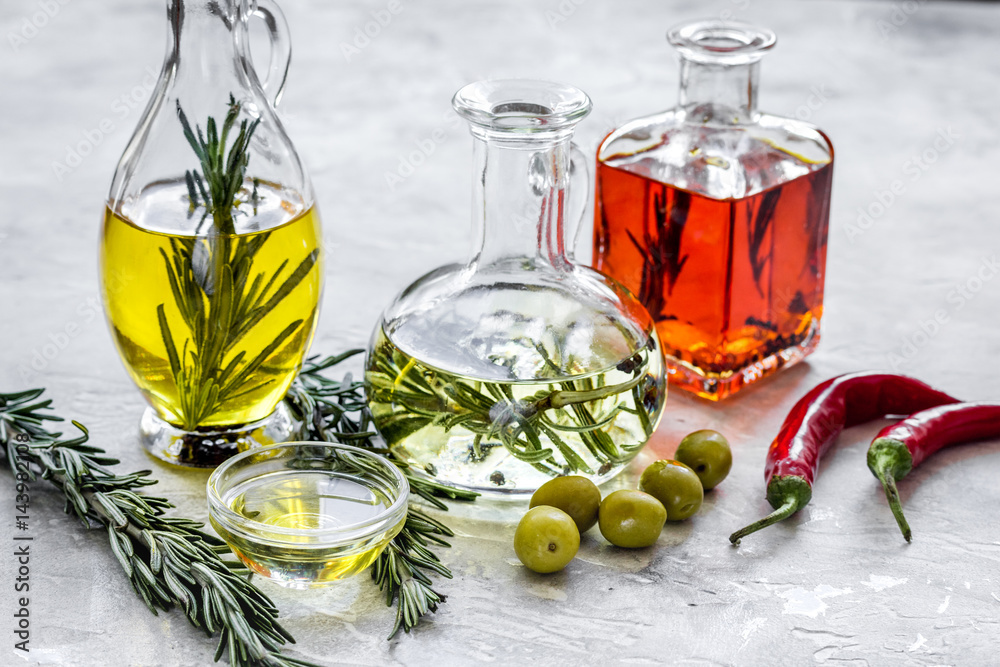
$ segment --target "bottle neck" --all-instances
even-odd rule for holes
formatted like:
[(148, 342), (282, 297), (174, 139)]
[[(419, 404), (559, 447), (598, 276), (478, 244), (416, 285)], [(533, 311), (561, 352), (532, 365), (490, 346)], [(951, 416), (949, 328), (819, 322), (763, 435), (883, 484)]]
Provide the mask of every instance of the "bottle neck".
[(197, 76), (206, 84), (210, 84), (222, 76), (231, 76), (234, 60), (242, 53), (248, 42), (247, 23), (245, 19), (248, 9), (247, 0), (167, 0), (168, 25), (170, 30), (167, 63), (180, 72), (190, 71), (192, 76)]
[(564, 239), (564, 222), (570, 171), (571, 132), (540, 141), (538, 137), (533, 138), (529, 148), (523, 140), (485, 132), (474, 131), (473, 224), (478, 233), (474, 246), (473, 261), (480, 267), (516, 263), (522, 269), (526, 260), (534, 268), (550, 267), (569, 268)]
[(707, 63), (681, 58), (681, 77), (679, 97), (681, 107), (692, 122), (705, 123), (738, 124), (752, 122), (756, 113), (760, 61), (736, 64)]

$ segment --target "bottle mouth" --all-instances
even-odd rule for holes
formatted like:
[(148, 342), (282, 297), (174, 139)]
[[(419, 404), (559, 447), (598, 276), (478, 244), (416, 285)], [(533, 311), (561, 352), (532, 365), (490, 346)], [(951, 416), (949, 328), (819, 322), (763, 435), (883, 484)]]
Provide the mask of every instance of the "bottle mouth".
[(580, 89), (563, 84), (545, 81), (522, 79), (505, 79), (501, 80), (485, 80), (466, 85), (453, 96), (452, 105), (457, 113), (475, 126), (497, 131), (527, 133), (546, 132), (573, 127), (591, 111), (592, 103), (589, 97)]
[(701, 63), (728, 64), (749, 64), (759, 61), (765, 52), (776, 44), (775, 32), (748, 23), (716, 20), (702, 20), (677, 26), (670, 30), (667, 35), (669, 43), (677, 49), (683, 58)]

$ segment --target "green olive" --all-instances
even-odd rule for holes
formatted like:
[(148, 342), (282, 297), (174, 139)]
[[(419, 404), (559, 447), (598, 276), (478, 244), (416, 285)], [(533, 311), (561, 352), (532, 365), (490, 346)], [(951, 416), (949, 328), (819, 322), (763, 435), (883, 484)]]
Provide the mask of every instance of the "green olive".
[(710, 490), (723, 481), (731, 470), (732, 462), (732, 453), (727, 439), (721, 434), (713, 430), (699, 430), (685, 436), (676, 450), (675, 459), (691, 468), (700, 479), (704, 490)]
[(639, 489), (650, 494), (660, 501), (666, 509), (667, 518), (672, 521), (687, 519), (698, 511), (703, 501), (704, 493), (700, 479), (689, 467), (677, 461), (669, 460), (659, 460), (647, 467), (640, 478)]
[(570, 516), (561, 510), (550, 506), (539, 506), (529, 510), (520, 521), (515, 532), (514, 541), (515, 552), (520, 561), (530, 570), (540, 573), (550, 573), (562, 570), (573, 558), (579, 549), (580, 537), (576, 524)]
[(530, 500), (529, 507), (544, 506), (556, 507), (569, 515), (575, 522), (581, 534), (597, 523), (601, 496), (600, 491), (594, 483), (585, 477), (577, 476), (566, 476), (554, 478), (545, 483), (535, 491)]
[(654, 497), (644, 492), (631, 490), (618, 490), (608, 495), (600, 505), (599, 516), (599, 525), (602, 535), (610, 542), (618, 547), (633, 548), (647, 547), (656, 543), (667, 517), (667, 512), (662, 504)]

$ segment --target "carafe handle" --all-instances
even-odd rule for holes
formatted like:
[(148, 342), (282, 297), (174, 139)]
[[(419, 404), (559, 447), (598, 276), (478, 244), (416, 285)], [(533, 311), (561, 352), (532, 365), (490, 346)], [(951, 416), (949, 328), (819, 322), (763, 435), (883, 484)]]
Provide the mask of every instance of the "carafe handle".
[(286, 80), (291, 58), (291, 46), (290, 35), (287, 22), (281, 10), (274, 0), (254, 0), (252, 15), (263, 19), (267, 27), (271, 50), (266, 76), (262, 82), (263, 92), (267, 95), (272, 106), (276, 108), (280, 100)]
[(585, 226), (588, 204), (590, 197), (590, 179), (587, 156), (575, 143), (570, 143), (570, 156), (569, 203), (566, 216), (567, 232), (566, 236), (567, 242), (565, 250), (566, 257), (571, 263), (575, 263), (575, 251), (578, 244), (580, 234)]

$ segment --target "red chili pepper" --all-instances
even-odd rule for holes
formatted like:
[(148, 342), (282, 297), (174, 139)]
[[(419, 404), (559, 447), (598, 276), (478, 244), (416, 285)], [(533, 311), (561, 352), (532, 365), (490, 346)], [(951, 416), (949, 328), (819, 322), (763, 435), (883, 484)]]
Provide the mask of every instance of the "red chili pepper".
[(945, 447), (976, 440), (1000, 437), (1000, 403), (961, 403), (936, 407), (913, 414), (904, 420), (883, 429), (873, 441), (868, 451), (868, 467), (883, 485), (889, 504), (906, 541), (911, 541), (911, 530), (904, 517), (896, 486), (896, 480), (901, 479), (932, 454)]
[(799, 400), (789, 413), (768, 452), (765, 471), (767, 500), (776, 511), (766, 517), (732, 534), (729, 540), (736, 545), (742, 537), (787, 518), (807, 505), (811, 498), (812, 488), (820, 460), (830, 448), (842, 430), (889, 415), (906, 415), (939, 405), (957, 403), (957, 399), (913, 378), (899, 375), (865, 371), (838, 376), (820, 384)]

